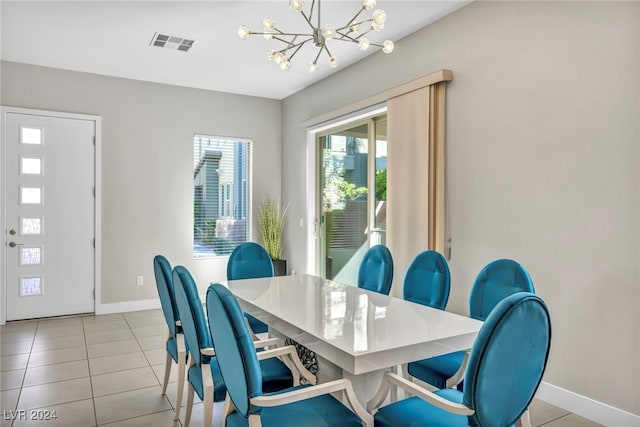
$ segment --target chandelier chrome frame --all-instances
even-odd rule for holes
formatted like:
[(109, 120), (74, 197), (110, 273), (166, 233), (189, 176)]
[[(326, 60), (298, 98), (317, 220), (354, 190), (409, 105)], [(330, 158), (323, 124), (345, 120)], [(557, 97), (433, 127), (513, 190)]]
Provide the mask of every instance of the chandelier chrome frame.
[[(262, 21), (263, 27), (263, 32), (254, 32), (242, 24), (238, 30), (238, 36), (245, 41), (252, 35), (261, 35), (268, 40), (276, 40), (285, 44), (284, 48), (278, 50), (270, 49), (267, 54), (269, 60), (274, 61), (283, 70), (288, 70), (291, 65), (291, 61), (305, 44), (311, 43), (319, 49), (314, 60), (308, 64), (308, 72), (314, 72), (318, 65), (318, 61), (323, 51), (327, 53), (329, 66), (335, 68), (338, 63), (338, 58), (332, 55), (327, 45), (327, 40), (335, 40), (355, 43), (363, 52), (371, 46), (381, 47), (383, 52), (387, 54), (393, 52), (394, 46), (392, 40), (386, 40), (381, 44), (372, 43), (365, 35), (373, 31), (379, 31), (383, 29), (386, 21), (386, 14), (382, 9), (377, 9), (372, 12), (371, 18), (365, 19), (359, 18), (364, 12), (373, 9), (376, 4), (376, 0), (363, 0), (361, 9), (346, 24), (336, 28), (330, 24), (321, 25), (321, 0), (312, 0), (309, 12), (305, 13), (303, 0), (289, 0), (289, 6), (293, 11), (301, 14), (311, 29), (311, 33), (290, 33), (282, 31), (276, 27), (272, 19), (266, 18)], [(317, 16), (317, 26), (312, 23), (314, 9)]]

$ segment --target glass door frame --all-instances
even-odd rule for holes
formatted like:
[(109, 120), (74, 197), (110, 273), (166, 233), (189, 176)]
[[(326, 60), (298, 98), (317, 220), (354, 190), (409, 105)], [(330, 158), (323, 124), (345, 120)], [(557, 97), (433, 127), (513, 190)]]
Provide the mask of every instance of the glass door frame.
[(326, 225), (323, 220), (322, 190), (323, 152), (321, 138), (349, 129), (367, 124), (367, 216), (366, 227), (367, 233), (366, 240), (369, 248), (378, 242), (373, 240), (373, 236), (377, 230), (375, 222), (376, 208), (376, 178), (376, 126), (382, 119), (386, 120), (387, 114), (385, 107), (383, 112), (378, 111), (363, 118), (358, 118), (338, 124), (332, 127), (326, 127), (322, 130), (312, 134), (313, 144), (313, 150), (315, 162), (312, 170), (314, 186), (313, 197), (313, 221), (311, 225), (314, 241), (314, 255), (307, 260), (313, 259), (313, 273), (319, 276), (326, 277), (326, 266), (324, 261), (326, 257), (326, 248), (324, 243), (325, 229)]

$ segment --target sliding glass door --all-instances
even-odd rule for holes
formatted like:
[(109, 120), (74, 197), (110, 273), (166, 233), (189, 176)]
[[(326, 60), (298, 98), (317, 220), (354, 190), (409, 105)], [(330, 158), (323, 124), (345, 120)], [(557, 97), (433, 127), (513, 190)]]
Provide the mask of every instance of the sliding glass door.
[(350, 284), (357, 284), (357, 272), (364, 252), (373, 244), (385, 242), (386, 200), (386, 115), (358, 121), (317, 135), (318, 159), (318, 186), (317, 197), (319, 210), (317, 214), (318, 222), (316, 229), (317, 245), (317, 270), (323, 277)]

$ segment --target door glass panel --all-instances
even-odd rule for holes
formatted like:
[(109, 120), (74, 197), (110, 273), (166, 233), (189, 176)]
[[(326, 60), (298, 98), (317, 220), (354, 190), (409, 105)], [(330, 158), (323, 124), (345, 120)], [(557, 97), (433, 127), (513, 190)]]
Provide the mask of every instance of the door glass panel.
[(386, 116), (375, 121), (375, 133), (376, 137), (375, 146), (375, 216), (373, 220), (372, 236), (371, 237), (373, 244), (386, 244), (386, 209), (387, 191), (386, 193), (387, 183), (387, 123)]
[(21, 157), (20, 170), (22, 174), (29, 174), (40, 175), (42, 171), (42, 164), (41, 166), (42, 158), (29, 158)]
[(24, 266), (27, 265), (37, 265), (41, 264), (41, 260), (42, 248), (38, 247), (24, 247), (20, 249), (20, 265)]
[(323, 229), (322, 250), (324, 257), (325, 277), (349, 284), (357, 284), (357, 274), (361, 258), (368, 247), (367, 240), (367, 202), (368, 124), (364, 123), (342, 131), (329, 134), (320, 138), (322, 163), (320, 183)]
[(20, 296), (25, 296), (42, 295), (42, 277), (21, 277), (20, 280)]
[(42, 231), (42, 218), (21, 218), (21, 226), (20, 230), (22, 235), (40, 235)]
[(20, 198), (21, 196), (21, 204), (42, 204), (42, 194), (41, 188), (35, 187), (21, 187)]
[(20, 127), (20, 142), (23, 144), (42, 145), (42, 129), (40, 128)]

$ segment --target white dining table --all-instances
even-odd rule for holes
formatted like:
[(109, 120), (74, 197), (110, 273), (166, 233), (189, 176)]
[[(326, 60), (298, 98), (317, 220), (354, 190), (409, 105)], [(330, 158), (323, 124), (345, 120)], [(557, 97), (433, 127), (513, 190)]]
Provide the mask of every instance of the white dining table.
[[(310, 275), (292, 275), (276, 277), (227, 281), (227, 285), (240, 303), (242, 309), (268, 325), (270, 333), (291, 338), (314, 352), (334, 369), (335, 375), (351, 379), (360, 401), (365, 404), (377, 391), (383, 372), (408, 362), (470, 348), (483, 322), (463, 316)], [(320, 380), (335, 379), (322, 376), (323, 371), (332, 371), (322, 364), (318, 375)]]

